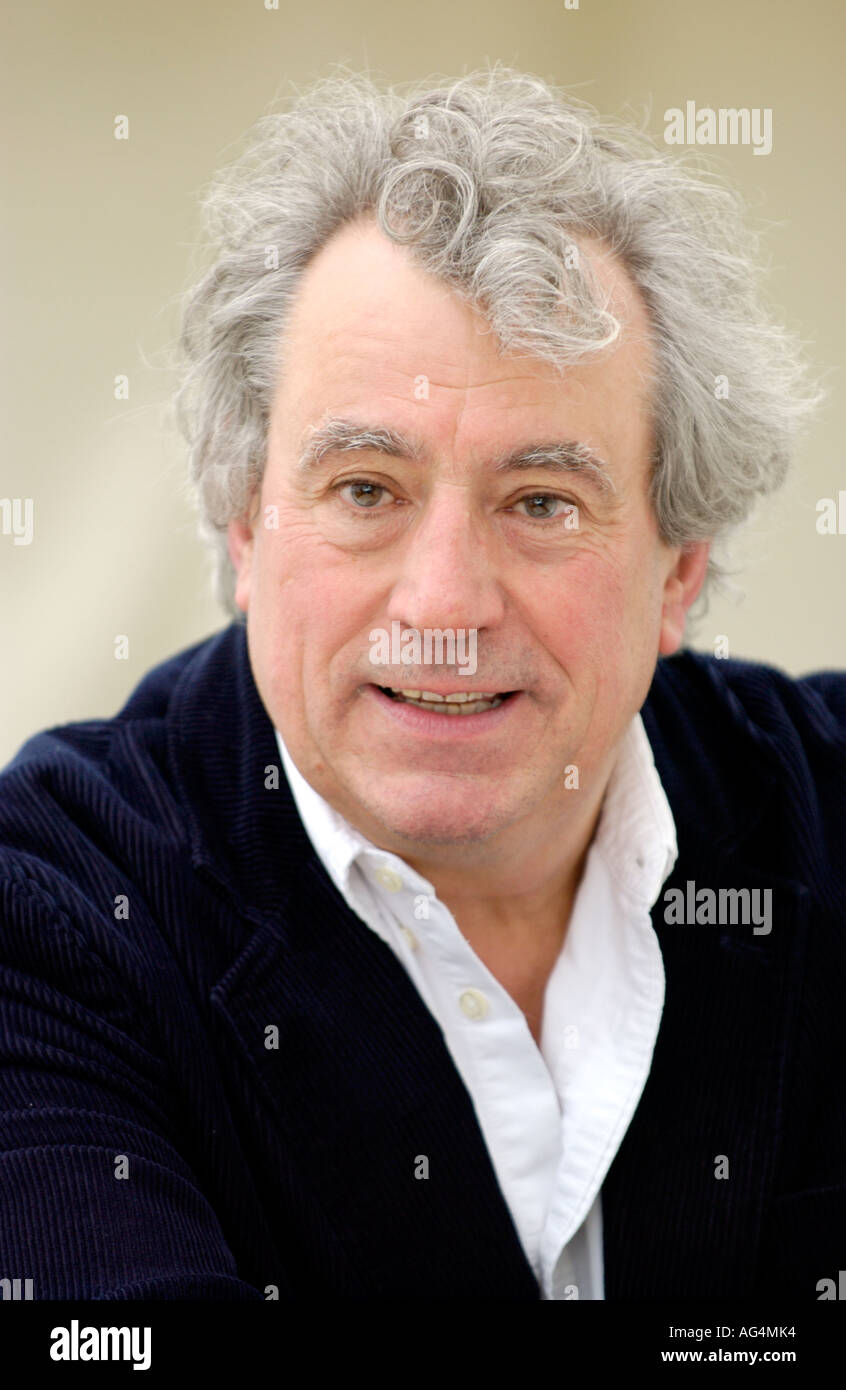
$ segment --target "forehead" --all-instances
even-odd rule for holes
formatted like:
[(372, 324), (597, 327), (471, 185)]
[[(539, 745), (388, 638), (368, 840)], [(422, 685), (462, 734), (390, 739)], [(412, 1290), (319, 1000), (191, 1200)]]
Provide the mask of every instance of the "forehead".
[(606, 448), (613, 447), (611, 418), (648, 431), (652, 359), (650, 321), (642, 297), (622, 264), (601, 243), (584, 239), (578, 244), (611, 311), (621, 324), (620, 338), (612, 347), (561, 372), (529, 353), (504, 353), (483, 314), (414, 262), (407, 250), (388, 239), (370, 218), (341, 227), (314, 257), (303, 274), (281, 347), (284, 361), (276, 403), (290, 429), (315, 423), (325, 412), (359, 410), (369, 419), (387, 407), (396, 427), (418, 425), (424, 416), (427, 434), (454, 440), (459, 421), (467, 443), (477, 434), (488, 442), (493, 435), (504, 447), (518, 441), (521, 433), (560, 429), (564, 415), (570, 428), (591, 435), (602, 416)]

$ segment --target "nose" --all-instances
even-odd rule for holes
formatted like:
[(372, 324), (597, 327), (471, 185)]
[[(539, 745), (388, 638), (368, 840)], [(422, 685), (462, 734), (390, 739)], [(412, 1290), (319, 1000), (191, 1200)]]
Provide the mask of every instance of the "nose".
[(473, 510), (469, 489), (457, 484), (443, 483), (430, 495), (424, 512), (404, 538), (401, 565), (389, 602), (388, 617), (418, 630), (444, 628), (482, 629), (495, 627), (501, 622), (504, 611), (503, 595), (496, 574), (493, 536), (486, 531), (484, 519)]

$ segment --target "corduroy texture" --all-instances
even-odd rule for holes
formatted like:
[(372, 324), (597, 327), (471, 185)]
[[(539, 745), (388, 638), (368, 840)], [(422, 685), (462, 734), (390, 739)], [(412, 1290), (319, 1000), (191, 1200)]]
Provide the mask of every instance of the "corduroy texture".
[[(56, 728), (31, 738), (0, 777), (0, 1278), (32, 1278), (34, 1298), (265, 1299), (271, 1286), (283, 1297), (537, 1299), (540, 1293), (498, 1185), (471, 1102), (437, 1026), (393, 952), (346, 907), (311, 849), (281, 772), (273, 730), (251, 676), (243, 624), (236, 623), (150, 671), (117, 717)], [(641, 1101), (602, 1189), (606, 1298), (816, 1296), (816, 1283), (846, 1266), (846, 676), (830, 672), (796, 681), (769, 667), (685, 653), (660, 662), (642, 715), (676, 822), (681, 855), (667, 887), (772, 888), (772, 928), (666, 924), (662, 894), (652, 915), (665, 960), (668, 994), (652, 1066)], [(728, 1160), (728, 1178), (714, 1176), (721, 1154)], [(414, 1177), (425, 1156), (429, 1178)]]

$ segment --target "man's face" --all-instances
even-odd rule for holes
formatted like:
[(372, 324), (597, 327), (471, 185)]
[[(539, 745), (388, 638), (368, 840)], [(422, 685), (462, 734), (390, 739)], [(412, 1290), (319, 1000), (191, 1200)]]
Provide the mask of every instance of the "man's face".
[[(412, 853), (415, 846), (491, 841), (499, 832), (537, 834), (566, 813), (577, 767), (580, 788), (599, 787), (609, 773), (620, 737), (645, 698), (659, 651), (673, 651), (682, 637), (684, 611), (700, 584), (708, 547), (687, 560), (661, 543), (646, 494), (653, 440), (648, 399), (649, 325), (645, 309), (627, 274), (599, 245), (583, 245), (625, 329), (614, 349), (561, 375), (536, 357), (501, 356), (485, 321), (367, 221), (343, 227), (309, 264), (285, 338), (286, 365), (272, 409), (266, 468), (250, 517), (229, 527), (230, 551), (238, 573), (236, 601), (246, 612), (251, 664), (262, 700), (301, 772), (339, 811), (384, 847)], [(455, 665), (373, 665), (371, 632), (452, 630), (476, 633), (476, 674), (462, 676)], [(299, 465), (311, 431), (331, 418), (400, 436), (417, 446), (414, 460), (372, 448), (329, 452), (306, 468)], [(458, 716), (433, 712), (384, 694), (379, 687), (439, 693), (513, 693), (493, 707)], [(603, 472), (538, 463), (511, 469), (497, 466), (514, 452), (567, 443), (604, 461)]]

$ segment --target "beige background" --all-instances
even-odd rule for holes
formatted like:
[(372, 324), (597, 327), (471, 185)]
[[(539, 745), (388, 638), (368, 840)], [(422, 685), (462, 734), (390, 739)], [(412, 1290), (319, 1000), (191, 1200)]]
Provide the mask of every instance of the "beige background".
[[(773, 108), (773, 152), (763, 158), (742, 147), (711, 151), (770, 223), (771, 298), (806, 341), (825, 376), (830, 398), (797, 458), (792, 481), (744, 534), (743, 604), (715, 601), (693, 644), (711, 650), (716, 634), (728, 635), (731, 654), (768, 660), (796, 674), (826, 666), (846, 667), (846, 537), (816, 534), (816, 501), (846, 488), (844, 460), (842, 230), (846, 216), (842, 174), (844, 13), (841, 0), (581, 0), (577, 11), (556, 0), (430, 0), (416, 5), (374, 0), (314, 0), (267, 10), (262, 0), (10, 0), (4, 22), (3, 135), (7, 213), (3, 223), (4, 347), (2, 378), (5, 436), (0, 496), (34, 498), (34, 542), (22, 547), (0, 534), (2, 681), (0, 685), (0, 764), (40, 727), (114, 712), (150, 665), (218, 628), (226, 619), (210, 597), (207, 562), (183, 488), (181, 441), (165, 428), (163, 410), (170, 386), (165, 354), (178, 329), (177, 298), (188, 280), (199, 193), (257, 116), (340, 60), (389, 81), (460, 72), (495, 57), (566, 85), (608, 114), (650, 111), (649, 129), (661, 136), (664, 110), (694, 99), (698, 106)], [(130, 140), (112, 138), (116, 114), (130, 116)], [(129, 374), (130, 400), (114, 400), (114, 376)], [(129, 636), (129, 660), (115, 660), (116, 635)]]

